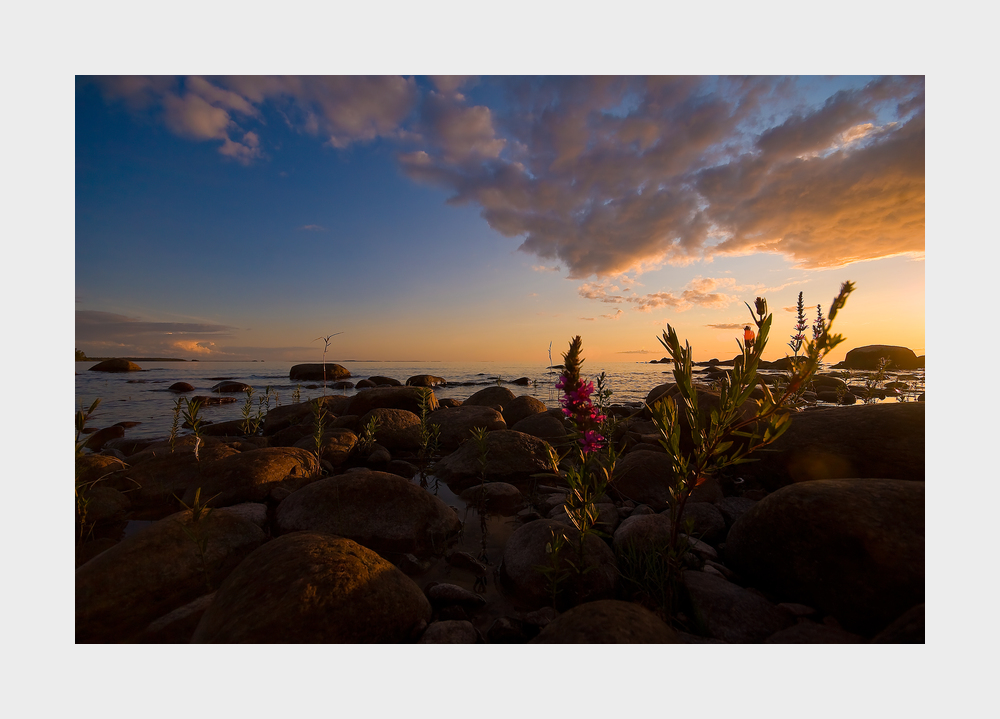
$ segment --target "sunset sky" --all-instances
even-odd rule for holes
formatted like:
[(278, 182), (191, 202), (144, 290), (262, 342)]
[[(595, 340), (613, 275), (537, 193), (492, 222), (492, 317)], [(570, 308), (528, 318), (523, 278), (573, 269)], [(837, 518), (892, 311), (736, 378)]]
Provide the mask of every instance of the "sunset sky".
[(731, 358), (755, 295), (765, 296), (775, 317), (767, 360), (786, 355), (800, 290), (812, 320), (818, 302), (825, 310), (844, 279), (858, 286), (834, 328), (848, 338), (829, 358), (838, 361), (852, 346), (898, 344), (925, 354), (924, 77), (591, 77), (321, 76), (307, 77), (77, 77), (75, 90), (75, 246), (76, 346), (90, 355), (318, 361), (323, 345), (315, 337), (341, 331), (330, 346), (330, 359), (536, 362), (581, 333), (588, 358), (604, 361), (648, 361), (666, 354), (656, 339), (669, 321), (695, 347), (695, 359)]

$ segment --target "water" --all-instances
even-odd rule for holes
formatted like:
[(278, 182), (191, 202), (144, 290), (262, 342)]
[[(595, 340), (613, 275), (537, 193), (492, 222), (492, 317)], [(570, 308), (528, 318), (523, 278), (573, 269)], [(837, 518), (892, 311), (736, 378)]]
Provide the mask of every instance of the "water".
[[(259, 396), (270, 386), (277, 392), (280, 405), (291, 404), (298, 385), (302, 402), (323, 395), (322, 383), (294, 382), (288, 379), (290, 367), (299, 362), (140, 362), (143, 372), (109, 373), (88, 371), (97, 361), (76, 362), (76, 408), (86, 408), (97, 398), (103, 400), (88, 422), (89, 427), (100, 428), (123, 422), (140, 422), (138, 426), (127, 428), (125, 436), (131, 438), (159, 438), (169, 435), (177, 395), (167, 390), (174, 382), (184, 381), (194, 386), (196, 391), (180, 396), (213, 395), (210, 388), (224, 378), (251, 385)], [(530, 394), (551, 407), (558, 407), (558, 392), (553, 386), (559, 374), (538, 364), (462, 363), (341, 362), (351, 373), (351, 382), (379, 374), (404, 382), (413, 375), (430, 374), (444, 378), (451, 384), (434, 388), (436, 397), (464, 400), (484, 387), (494, 385), (498, 376), (515, 395)], [(668, 365), (628, 362), (588, 363), (584, 363), (584, 373), (593, 381), (603, 370), (607, 375), (607, 384), (613, 392), (612, 403), (642, 402), (652, 387), (672, 380)], [(228, 394), (238, 400), (234, 403), (203, 407), (199, 415), (206, 421), (216, 422), (241, 419), (245, 394)], [(890, 374), (890, 380), (902, 379), (910, 384), (913, 396), (924, 390), (924, 370)], [(508, 382), (526, 376), (535, 384), (521, 387)], [(352, 396), (359, 390), (334, 390), (328, 387), (325, 393)], [(862, 384), (860, 376), (848, 383)]]

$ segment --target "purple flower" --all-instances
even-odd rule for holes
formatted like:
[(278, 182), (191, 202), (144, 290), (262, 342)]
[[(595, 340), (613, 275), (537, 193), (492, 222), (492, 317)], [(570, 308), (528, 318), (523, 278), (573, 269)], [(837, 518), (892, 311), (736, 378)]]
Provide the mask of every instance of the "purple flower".
[(588, 430), (584, 434), (580, 441), (582, 446), (582, 452), (587, 453), (598, 450), (603, 446), (604, 437), (597, 432), (592, 430)]

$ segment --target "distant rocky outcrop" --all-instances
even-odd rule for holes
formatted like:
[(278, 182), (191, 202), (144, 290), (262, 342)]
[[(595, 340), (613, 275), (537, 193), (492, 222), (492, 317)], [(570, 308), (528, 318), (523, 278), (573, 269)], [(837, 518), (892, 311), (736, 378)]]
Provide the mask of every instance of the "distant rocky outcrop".
[(872, 370), (877, 369), (879, 360), (885, 356), (890, 360), (889, 368), (900, 370), (908, 370), (921, 368), (923, 364), (911, 349), (899, 346), (879, 345), (869, 345), (850, 350), (843, 361), (834, 366), (835, 369), (849, 369)]
[[(292, 366), (289, 372), (289, 379), (295, 381), (324, 381), (324, 365), (319, 363), (300, 364)], [(346, 368), (338, 364), (332, 363), (325, 363), (325, 381), (334, 381), (348, 378), (352, 375)]]
[(140, 366), (130, 361), (123, 359), (110, 359), (101, 362), (88, 369), (92, 371), (110, 372), (117, 373), (124, 372), (143, 371)]

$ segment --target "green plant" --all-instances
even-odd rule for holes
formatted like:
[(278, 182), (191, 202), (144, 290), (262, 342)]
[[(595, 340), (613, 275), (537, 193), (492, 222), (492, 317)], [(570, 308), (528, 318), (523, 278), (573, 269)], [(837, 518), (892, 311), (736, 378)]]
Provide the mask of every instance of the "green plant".
[(426, 460), (437, 453), (439, 448), (440, 425), (430, 423), (429, 418), (431, 411), (429, 402), (433, 392), (428, 388), (421, 388), (420, 393), (419, 407), (420, 411), (420, 446), (419, 455), (422, 459)]
[(343, 332), (337, 332), (324, 337), (316, 338), (314, 341), (322, 340), (326, 343), (323, 351), (323, 358), (322, 362), (323, 366), (323, 389), (324, 397), (326, 394), (326, 388), (327, 384), (326, 379), (326, 356), (332, 337), (340, 334)]
[(471, 429), (472, 440), (476, 445), (477, 457), (480, 468), (481, 482), (485, 482), (485, 477), (489, 451), (487, 439), (489, 431), (486, 427), (475, 427)]
[(186, 425), (190, 427), (195, 438), (194, 453), (196, 460), (200, 461), (199, 456), (199, 448), (202, 442), (201, 429), (201, 419), (198, 415), (202, 405), (200, 401), (196, 400), (186, 399), (186, 407), (182, 413)]
[(358, 448), (361, 453), (366, 455), (373, 451), (376, 441), (376, 434), (380, 426), (380, 421), (378, 415), (373, 415), (364, 426), (360, 437), (357, 444)]
[(546, 543), (545, 550), (549, 560), (548, 564), (542, 565), (535, 565), (535, 569), (545, 577), (546, 591), (550, 596), (553, 609), (557, 609), (561, 586), (564, 581), (569, 578), (577, 567), (572, 561), (562, 559), (562, 551), (567, 542), (565, 535), (552, 528), (551, 533), (551, 541)]
[(864, 383), (865, 389), (865, 393), (861, 400), (866, 404), (873, 404), (885, 398), (884, 385), (888, 377), (887, 367), (890, 362), (890, 357), (882, 357), (878, 361), (875, 371), (867, 375)]
[(324, 433), (324, 426), (327, 415), (326, 409), (322, 399), (317, 398), (310, 403), (313, 416), (313, 429), (314, 451), (317, 458), (317, 462), (320, 462), (322, 457), (322, 448)]
[(171, 428), (169, 438), (170, 450), (172, 454), (175, 449), (175, 444), (179, 426), (181, 410), (184, 402), (183, 398), (178, 397), (173, 408), (173, 414)]
[(200, 567), (206, 586), (207, 593), (213, 592), (207, 560), (207, 551), (208, 539), (204, 531), (204, 523), (212, 511), (208, 504), (216, 495), (209, 499), (204, 504), (200, 502), (201, 487), (195, 490), (194, 500), (191, 506), (186, 505), (182, 500), (178, 499), (184, 509), (191, 511), (191, 518), (190, 527), (181, 522), (181, 529), (197, 547), (200, 563)]
[[(674, 362), (673, 374), (679, 401), (668, 395), (649, 408), (661, 436), (660, 441), (670, 460), (672, 472), (670, 491), (671, 528), (670, 547), (676, 549), (681, 516), (687, 499), (695, 488), (724, 468), (753, 460), (748, 455), (774, 442), (789, 427), (790, 417), (786, 405), (815, 373), (826, 354), (843, 341), (843, 336), (831, 334), (833, 321), (855, 287), (852, 282), (845, 282), (831, 305), (828, 316), (818, 336), (807, 343), (803, 356), (791, 358), (790, 382), (775, 395), (757, 375), (757, 368), (766, 345), (772, 320), (765, 299), (757, 297), (753, 310), (746, 304), (758, 329), (757, 335), (747, 328), (744, 342), (737, 341), (740, 351), (734, 362), (732, 374), (721, 376), (718, 403), (707, 412), (699, 412), (699, 397), (692, 380), (692, 348), (687, 342), (681, 347), (676, 331), (669, 323), (660, 340)], [(762, 389), (763, 399), (755, 400), (756, 409), (746, 417), (745, 406), (756, 383)]]
[(75, 451), (76, 456), (81, 455), (88, 438), (85, 435), (81, 440), (81, 435), (84, 435), (86, 423), (101, 402), (101, 398), (96, 398), (87, 410), (80, 409), (77, 413), (75, 423), (76, 428)]
[(253, 424), (251, 414), (253, 406), (253, 399), (254, 391), (252, 387), (248, 387), (245, 393), (246, 397), (242, 410), (243, 421), (241, 423), (240, 428), (244, 435), (250, 435)]
[(292, 398), (293, 404), (298, 404), (301, 400), (301, 387), (298, 383), (295, 389), (292, 394)]
[(795, 332), (788, 343), (797, 358), (805, 338), (804, 332), (808, 326), (806, 322), (804, 306), (803, 292), (799, 292), (796, 309), (797, 313), (797, 321), (794, 327)]

